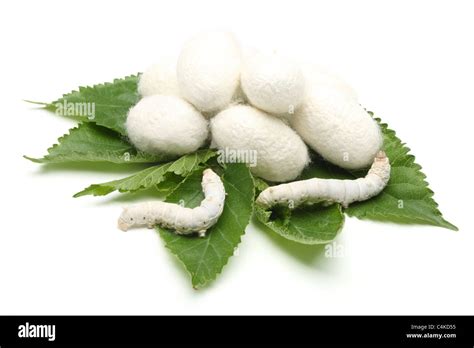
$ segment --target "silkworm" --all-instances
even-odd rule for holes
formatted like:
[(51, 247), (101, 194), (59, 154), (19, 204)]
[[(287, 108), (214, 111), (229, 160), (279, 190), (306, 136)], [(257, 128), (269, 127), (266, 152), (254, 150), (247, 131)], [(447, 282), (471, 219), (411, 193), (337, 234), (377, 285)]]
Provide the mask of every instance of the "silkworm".
[(354, 202), (367, 200), (377, 195), (384, 189), (388, 182), (390, 177), (390, 165), (389, 160), (384, 152), (380, 151), (375, 158), (370, 169), (365, 177), (352, 180), (324, 179), (316, 178), (288, 183), (270, 187), (261, 192), (257, 199), (257, 203), (266, 208), (278, 205), (287, 205), (291, 208), (295, 207), (304, 203), (315, 203), (319, 202), (338, 203), (345, 207)]
[(225, 191), (224, 186), (219, 176), (209, 168), (203, 171), (202, 184), (202, 189), (205, 197), (198, 207), (192, 208), (184, 207), (178, 204), (156, 201), (141, 203), (130, 206), (124, 209), (118, 221), (118, 226), (121, 230), (125, 231), (132, 227), (145, 226), (151, 228), (156, 225), (174, 230), (178, 234), (190, 234), (196, 232), (201, 236), (205, 236), (206, 231), (217, 222), (223, 211), (225, 196)]

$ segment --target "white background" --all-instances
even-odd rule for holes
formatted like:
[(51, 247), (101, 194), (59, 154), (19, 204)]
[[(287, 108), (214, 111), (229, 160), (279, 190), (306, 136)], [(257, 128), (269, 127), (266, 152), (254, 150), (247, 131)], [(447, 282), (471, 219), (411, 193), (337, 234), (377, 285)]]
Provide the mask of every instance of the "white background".
[[(474, 314), (473, 248), (472, 161), (474, 69), (472, 3), (468, 1), (163, 1), (80, 1), (22, 1), (2, 2), (0, 10), (1, 51), (0, 55), (1, 137), (0, 314), (423, 314)], [(216, 28), (230, 28), (245, 44), (273, 47), (328, 66), (342, 75), (358, 90), (361, 103), (381, 116), (412, 149), (427, 176), (444, 216), (460, 228), (460, 233), (428, 226), (406, 226), (349, 219), (336, 242), (344, 248), (345, 258), (325, 258), (323, 248), (300, 246), (250, 226), (240, 246), (239, 255), (232, 258), (217, 281), (205, 289), (194, 291), (186, 274), (153, 230), (117, 231), (115, 221), (126, 199), (116, 194), (105, 198), (86, 197), (73, 200), (72, 194), (93, 183), (119, 178), (134, 170), (115, 170), (105, 166), (41, 166), (24, 160), (21, 155), (40, 156), (73, 123), (25, 104), (21, 99), (51, 101), (78, 86), (94, 84), (141, 71), (162, 55), (176, 54), (183, 41), (199, 31)]]

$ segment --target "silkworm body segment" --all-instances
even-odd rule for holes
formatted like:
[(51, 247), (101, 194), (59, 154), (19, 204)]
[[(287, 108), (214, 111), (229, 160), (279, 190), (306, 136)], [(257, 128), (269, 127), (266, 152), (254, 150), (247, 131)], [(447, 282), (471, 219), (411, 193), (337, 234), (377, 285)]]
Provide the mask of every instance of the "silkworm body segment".
[(121, 230), (125, 231), (133, 227), (146, 226), (150, 228), (156, 225), (174, 230), (178, 234), (190, 234), (198, 231), (200, 236), (204, 236), (207, 229), (208, 229), (216, 223), (223, 211), (225, 196), (225, 191), (224, 186), (219, 176), (210, 169), (206, 169), (203, 173), (202, 183), (202, 187), (205, 198), (201, 202), (200, 206), (193, 208), (184, 207), (178, 204), (156, 201), (141, 203), (130, 206), (124, 209), (118, 221), (118, 226)]
[(388, 182), (390, 177), (390, 165), (389, 160), (383, 151), (380, 151), (375, 158), (371, 167), (368, 173), (365, 177), (352, 180), (324, 179), (316, 178), (288, 183), (270, 187), (260, 193), (256, 202), (265, 208), (269, 208), (276, 205), (287, 205), (291, 207), (296, 207), (304, 203), (310, 204), (319, 202), (338, 203), (345, 207), (354, 202), (367, 200), (377, 195), (384, 189)]

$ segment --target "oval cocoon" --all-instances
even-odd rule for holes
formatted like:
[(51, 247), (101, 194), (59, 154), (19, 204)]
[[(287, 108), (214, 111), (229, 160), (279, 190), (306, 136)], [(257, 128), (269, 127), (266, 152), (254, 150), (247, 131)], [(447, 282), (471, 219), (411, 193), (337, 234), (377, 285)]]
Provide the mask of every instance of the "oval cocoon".
[(232, 34), (224, 32), (211, 32), (199, 35), (187, 42), (183, 48), (179, 57), (177, 65), (177, 76), (179, 87), (183, 97), (191, 103), (199, 110), (205, 112), (210, 112), (219, 110), (227, 106), (230, 102), (239, 84), (240, 77), (241, 57), (239, 45)]
[(243, 105), (236, 105), (222, 111), (211, 120), (211, 128), (213, 144), (220, 149), (234, 151), (256, 151), (256, 165), (250, 168), (254, 174), (269, 181), (280, 182), (293, 180), (300, 174), (309, 161), (309, 155), (306, 145), (296, 133), (280, 119), (249, 106)]
[(154, 95), (145, 97), (138, 102), (135, 106), (131, 108), (128, 114), (125, 126), (131, 143), (140, 150), (152, 154), (162, 154), (181, 155), (195, 151), (204, 144), (208, 136), (208, 122), (194, 107), (184, 100), (175, 96)]
[(351, 97), (334, 89), (318, 89), (316, 93), (312, 93), (307, 96), (302, 106), (298, 109), (290, 120), (290, 124), (310, 147), (330, 162), (346, 169), (361, 169), (369, 166), (382, 146), (383, 140), (380, 128), (370, 115)]
[(241, 77), (241, 82), (242, 88), (250, 103), (258, 108), (270, 113), (277, 114), (291, 114), (294, 110), (303, 101), (305, 88), (305, 82), (304, 77), (299, 65), (276, 54), (267, 54), (260, 52), (248, 53), (244, 59)]
[(138, 85), (138, 91), (141, 96), (148, 96), (157, 94), (166, 95), (173, 95), (180, 96), (176, 73), (176, 60), (171, 58), (166, 58), (148, 68), (140, 77)]

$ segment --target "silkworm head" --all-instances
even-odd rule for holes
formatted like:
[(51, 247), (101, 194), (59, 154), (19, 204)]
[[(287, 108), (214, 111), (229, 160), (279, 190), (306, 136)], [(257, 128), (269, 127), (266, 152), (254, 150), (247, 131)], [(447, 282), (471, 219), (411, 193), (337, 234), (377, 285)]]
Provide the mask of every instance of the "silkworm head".
[(379, 151), (376, 156), (375, 161), (388, 161), (388, 159), (385, 152), (383, 151)]
[(118, 226), (122, 231), (126, 231), (132, 227), (137, 226), (148, 225), (149, 223), (145, 215), (141, 213), (132, 207), (127, 207), (129, 208), (124, 208), (118, 220)]

